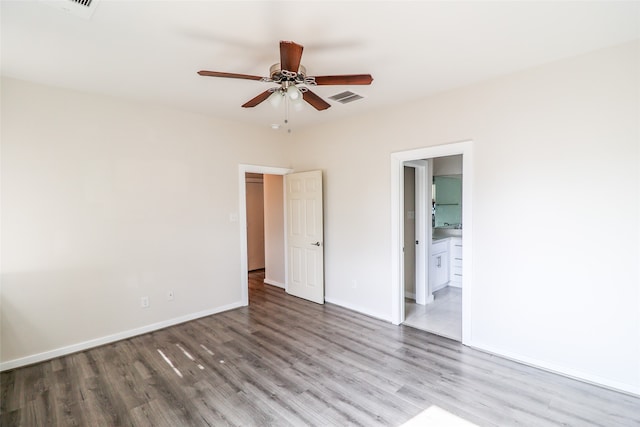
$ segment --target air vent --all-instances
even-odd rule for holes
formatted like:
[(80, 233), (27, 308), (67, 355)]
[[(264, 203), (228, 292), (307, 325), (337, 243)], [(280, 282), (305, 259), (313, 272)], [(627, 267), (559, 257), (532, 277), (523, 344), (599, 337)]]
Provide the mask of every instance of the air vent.
[(345, 91), (329, 97), (329, 99), (331, 99), (343, 104), (349, 103), (363, 98), (363, 97), (350, 91)]
[(86, 19), (90, 19), (94, 12), (100, 0), (41, 0), (41, 2), (47, 5), (70, 14)]

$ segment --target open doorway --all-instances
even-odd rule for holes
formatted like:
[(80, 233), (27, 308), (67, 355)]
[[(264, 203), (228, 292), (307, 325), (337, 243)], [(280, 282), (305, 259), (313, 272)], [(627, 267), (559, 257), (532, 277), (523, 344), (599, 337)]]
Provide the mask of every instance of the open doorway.
[(285, 254), (284, 235), (285, 231), (284, 206), (283, 175), (245, 173), (246, 199), (246, 215), (248, 288), (255, 290), (263, 290), (265, 284), (285, 288)]
[[(471, 275), (472, 249), (472, 205), (472, 141), (467, 141), (395, 153), (391, 154), (392, 166), (391, 172), (392, 212), (392, 322), (399, 325), (405, 322), (405, 232), (405, 217), (409, 214), (405, 210), (405, 165), (414, 166), (416, 175), (415, 214), (416, 224), (421, 217), (427, 225), (422, 229), (416, 225), (416, 264), (425, 266), (425, 278), (421, 281), (416, 279), (416, 304), (420, 289), (424, 290), (426, 306), (434, 292), (444, 288), (443, 283), (451, 284), (452, 265), (451, 256), (459, 252), (459, 263), (456, 267), (461, 287), (461, 342), (466, 343), (471, 341), (471, 305), (473, 290), (473, 283)], [(432, 214), (433, 159), (441, 157), (462, 155), (461, 198), (461, 209), (459, 222), (447, 221), (452, 230), (459, 230), (460, 236), (447, 236), (447, 241), (444, 245), (449, 253), (439, 252), (444, 248), (434, 248), (443, 238), (442, 230), (435, 230)], [(459, 245), (452, 243), (451, 237), (457, 237)], [(464, 234), (458, 227), (464, 223)], [(434, 267), (438, 267), (441, 271), (434, 271)], [(423, 254), (417, 255), (421, 248)], [(422, 189), (418, 191), (418, 184)]]
[[(403, 324), (459, 341), (462, 337), (462, 199), (463, 155), (458, 155), (430, 158), (422, 162), (406, 162), (404, 168), (404, 251), (405, 319)], [(416, 222), (421, 219), (426, 226), (426, 234), (430, 236), (431, 243), (422, 245), (425, 253), (417, 254), (415, 248), (420, 247), (418, 239), (429, 240), (417, 233)], [(421, 263), (427, 270), (426, 279), (422, 282), (413, 280)], [(420, 164), (426, 167), (426, 186), (419, 186), (419, 179)], [(427, 298), (419, 298), (420, 287), (424, 289)]]
[(248, 272), (264, 270), (265, 283), (283, 288), (285, 287), (284, 208), (283, 175), (247, 173), (246, 178), (247, 255), (247, 266)]
[(249, 304), (248, 291), (250, 271), (257, 272), (264, 277), (264, 283), (284, 288), (286, 267), (284, 243), (284, 206), (283, 197), (284, 193), (283, 176), (291, 172), (291, 169), (251, 165), (239, 165), (239, 208), (238, 219), (240, 231), (240, 262), (241, 276), (240, 289), (243, 306)]
[(240, 249), (240, 287), (242, 305), (249, 305), (248, 279), (247, 212), (246, 173), (269, 175), (287, 176), (282, 182), (282, 200), (286, 202), (286, 208), (282, 206), (285, 232), (283, 233), (284, 251), (265, 250), (267, 255), (282, 254), (280, 266), (284, 271), (284, 288), (287, 293), (320, 304), (324, 304), (324, 264), (322, 171), (318, 170), (294, 173), (289, 169), (248, 165), (239, 165), (239, 213), (230, 215), (230, 221), (239, 221)]

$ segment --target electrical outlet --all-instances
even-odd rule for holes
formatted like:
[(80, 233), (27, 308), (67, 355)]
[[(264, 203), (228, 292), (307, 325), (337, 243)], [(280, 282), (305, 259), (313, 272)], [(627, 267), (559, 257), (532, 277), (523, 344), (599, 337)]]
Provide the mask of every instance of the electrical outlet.
[(356, 289), (358, 286), (358, 281), (355, 279), (353, 279), (352, 282), (351, 287), (352, 285), (352, 289)]
[(174, 292), (173, 290), (169, 290), (167, 293), (167, 300), (170, 301), (174, 299)]
[(145, 296), (143, 298), (142, 296), (140, 302), (141, 308), (149, 308), (150, 303), (149, 302), (149, 297)]

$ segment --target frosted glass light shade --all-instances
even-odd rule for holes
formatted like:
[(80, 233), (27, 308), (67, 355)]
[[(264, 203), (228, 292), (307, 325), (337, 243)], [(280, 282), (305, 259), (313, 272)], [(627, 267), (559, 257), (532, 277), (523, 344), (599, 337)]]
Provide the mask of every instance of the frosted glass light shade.
[(301, 93), (298, 88), (294, 85), (290, 85), (287, 90), (287, 94), (292, 101), (296, 101), (296, 100), (301, 98)]
[(292, 100), (291, 104), (294, 110), (296, 111), (300, 111), (303, 109), (304, 105), (303, 97), (301, 96), (294, 100)]
[(276, 108), (280, 105), (282, 101), (283, 95), (280, 91), (275, 91), (270, 95), (268, 99), (271, 105)]

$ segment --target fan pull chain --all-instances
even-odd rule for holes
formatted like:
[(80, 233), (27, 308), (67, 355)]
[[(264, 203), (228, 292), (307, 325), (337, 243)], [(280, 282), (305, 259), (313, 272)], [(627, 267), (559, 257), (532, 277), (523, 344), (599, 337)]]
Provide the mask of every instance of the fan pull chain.
[(290, 106), (289, 108), (290, 102), (289, 97), (285, 95), (285, 117), (284, 122), (286, 126), (287, 124), (287, 132), (290, 133), (291, 133), (291, 129), (289, 125), (289, 112)]

